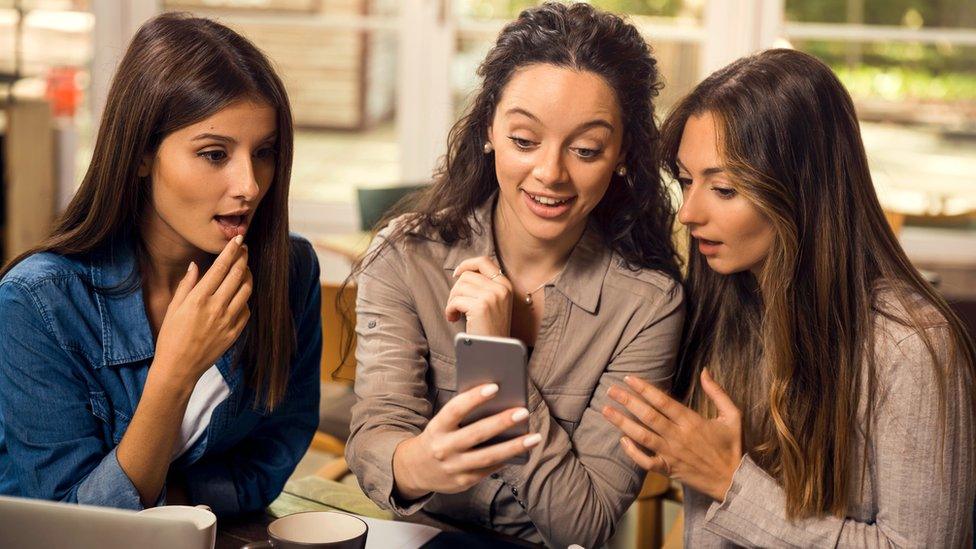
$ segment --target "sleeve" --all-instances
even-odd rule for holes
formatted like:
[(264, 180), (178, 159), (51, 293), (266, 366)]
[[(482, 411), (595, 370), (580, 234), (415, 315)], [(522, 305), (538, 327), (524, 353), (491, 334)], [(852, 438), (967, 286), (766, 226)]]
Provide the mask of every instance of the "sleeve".
[(600, 547), (612, 536), (617, 522), (639, 493), (646, 473), (626, 455), (619, 444), (619, 433), (602, 415), (602, 407), (609, 402), (607, 391), (613, 385), (625, 385), (623, 378), (630, 374), (647, 380), (665, 389), (669, 388), (684, 315), (682, 288), (676, 284), (651, 306), (656, 310), (631, 341), (607, 365), (577, 427), (571, 437), (554, 418), (536, 386), (530, 382), (529, 389), (530, 429), (543, 435), (543, 441), (531, 452), (527, 465), (501, 469), (500, 474), (539, 531), (547, 546), (562, 547), (577, 544), (587, 547)]
[(219, 515), (230, 515), (263, 509), (279, 495), (285, 483), (308, 448), (317, 428), (320, 393), (320, 367), (322, 343), (320, 269), (314, 251), (309, 244), (303, 243), (304, 251), (298, 255), (296, 279), (303, 281), (302, 298), (291, 303), (295, 314), (296, 346), (285, 396), (281, 403), (254, 428), (243, 441), (225, 453), (193, 464), (184, 471), (189, 497), (194, 504), (207, 504)]
[[(878, 365), (879, 376), (887, 376), (887, 388), (876, 410), (875, 425), (870, 441), (872, 459), (867, 468), (872, 479), (876, 510), (874, 520), (867, 522), (833, 516), (790, 521), (785, 514), (785, 492), (777, 482), (747, 456), (743, 458), (724, 501), (712, 503), (705, 517), (704, 528), (739, 545), (754, 546), (839, 547), (961, 547), (971, 533), (972, 508), (974, 500), (972, 390), (963, 362), (949, 368), (945, 353), (940, 353), (941, 364), (934, 364), (918, 333), (899, 342), (892, 363)], [(946, 373), (944, 407), (940, 406), (939, 377)], [(933, 341), (947, 341), (948, 331), (933, 335)]]
[(90, 389), (75, 369), (77, 358), (63, 350), (46, 319), (45, 308), (29, 288), (13, 281), (6, 281), (0, 288), (0, 368), (0, 441), (6, 449), (7, 481), (13, 480), (20, 496), (74, 503), (139, 510), (143, 508), (138, 491), (122, 469), (116, 457), (116, 451), (104, 438), (101, 421), (93, 414)]
[(399, 443), (420, 433), (431, 417), (433, 407), (428, 397), (427, 370), (427, 341), (412, 299), (412, 293), (405, 283), (403, 275), (391, 256), (397, 251), (389, 247), (373, 258), (358, 278), (356, 331), (357, 335), (357, 369), (355, 385), (357, 401), (352, 410), (351, 433), (346, 449), (347, 462), (367, 495), (380, 506), (403, 515), (414, 513), (429, 500), (429, 496), (410, 502), (402, 501), (395, 497), (392, 457)]

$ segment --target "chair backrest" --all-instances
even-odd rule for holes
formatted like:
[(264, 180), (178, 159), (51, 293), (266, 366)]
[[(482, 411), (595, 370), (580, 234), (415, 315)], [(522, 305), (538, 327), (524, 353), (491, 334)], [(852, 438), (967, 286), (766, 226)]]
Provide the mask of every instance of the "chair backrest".
[[(324, 281), (321, 285), (321, 299), (323, 339), (321, 369), (321, 379), (326, 382), (340, 382), (347, 383), (353, 381), (355, 377), (356, 363), (354, 354), (356, 341), (355, 336), (355, 311), (356, 289), (355, 285), (349, 285), (344, 289), (338, 284)], [(337, 306), (337, 299), (341, 292), (342, 297), (339, 303), (351, 313), (348, 322), (352, 324), (345, 331), (342, 323), (346, 322)], [(344, 361), (343, 356), (344, 337), (347, 333), (352, 333), (352, 339)]]
[(421, 183), (379, 188), (357, 188), (357, 196), (360, 218), (360, 231), (370, 231), (398, 201), (411, 193), (427, 187), (429, 183)]

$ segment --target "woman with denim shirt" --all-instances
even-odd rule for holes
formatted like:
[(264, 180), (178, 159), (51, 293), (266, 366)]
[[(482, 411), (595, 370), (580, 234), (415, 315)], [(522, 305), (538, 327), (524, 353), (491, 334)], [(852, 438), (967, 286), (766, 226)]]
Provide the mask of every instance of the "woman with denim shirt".
[(309, 444), (317, 425), (321, 336), (318, 263), (308, 241), (288, 235), (287, 204), (293, 137), (290, 109), (284, 88), (265, 57), (253, 45), (221, 24), (169, 13), (151, 20), (139, 30), (121, 63), (111, 88), (91, 164), (79, 190), (47, 240), (7, 265), (0, 280), (0, 490), (1, 494), (133, 509), (176, 502), (210, 505), (219, 515), (262, 509), (275, 498)]

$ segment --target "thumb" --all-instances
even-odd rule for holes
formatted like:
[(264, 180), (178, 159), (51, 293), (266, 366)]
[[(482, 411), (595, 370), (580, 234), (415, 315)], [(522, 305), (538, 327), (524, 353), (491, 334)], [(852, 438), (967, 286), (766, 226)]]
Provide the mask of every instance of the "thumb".
[(185, 275), (178, 286), (171, 302), (171, 306), (179, 306), (186, 298), (190, 292), (195, 286), (199, 277), (199, 270), (195, 262), (191, 262)]
[(739, 417), (739, 410), (729, 396), (722, 388), (712, 377), (708, 368), (704, 368), (701, 375), (702, 388), (706, 394), (716, 406), (720, 418)]

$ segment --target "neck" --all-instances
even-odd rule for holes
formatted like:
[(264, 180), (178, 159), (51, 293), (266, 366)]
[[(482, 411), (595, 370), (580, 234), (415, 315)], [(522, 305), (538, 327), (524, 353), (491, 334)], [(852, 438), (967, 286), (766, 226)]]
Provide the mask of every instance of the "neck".
[(147, 261), (143, 268), (144, 286), (153, 291), (165, 290), (172, 294), (185, 276), (191, 261), (195, 261), (201, 272), (205, 270), (212, 257), (189, 243), (160, 218), (154, 210), (150, 210), (145, 217), (145, 221), (140, 229), (142, 241), (145, 247)]
[(519, 221), (515, 214), (500, 200), (496, 205), (493, 215), (493, 223), (497, 254), (511, 280), (524, 291), (546, 282), (557, 275), (565, 265), (574, 247), (581, 237), (585, 228), (585, 223), (573, 228), (555, 240), (543, 240), (533, 237)]

